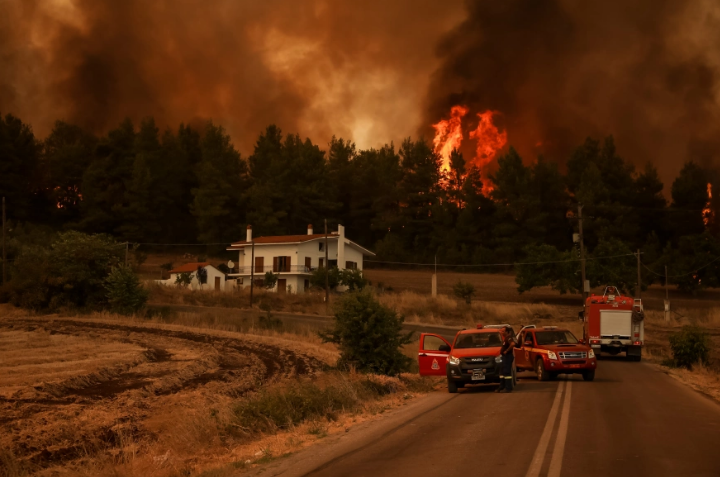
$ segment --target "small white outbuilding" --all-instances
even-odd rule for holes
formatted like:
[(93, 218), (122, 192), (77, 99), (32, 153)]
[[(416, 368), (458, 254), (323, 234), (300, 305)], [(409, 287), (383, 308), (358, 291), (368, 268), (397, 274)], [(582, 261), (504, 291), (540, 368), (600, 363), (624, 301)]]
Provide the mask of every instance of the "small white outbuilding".
[[(226, 283), (226, 275), (222, 272), (207, 262), (190, 262), (170, 270), (170, 279), (161, 281), (163, 285), (175, 285), (178, 275), (182, 273), (191, 273), (190, 289), (197, 290), (225, 291)], [(205, 284), (201, 284), (198, 278), (198, 269), (204, 269), (207, 274), (207, 280)]]

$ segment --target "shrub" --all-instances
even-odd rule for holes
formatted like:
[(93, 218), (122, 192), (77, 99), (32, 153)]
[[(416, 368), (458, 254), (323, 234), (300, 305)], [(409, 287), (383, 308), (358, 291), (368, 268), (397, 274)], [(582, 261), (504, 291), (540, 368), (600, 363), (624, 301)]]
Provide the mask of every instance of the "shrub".
[(340, 283), (345, 286), (348, 287), (349, 291), (362, 290), (369, 282), (365, 279), (361, 270), (353, 269), (345, 269), (340, 272)]
[(298, 382), (287, 388), (266, 390), (248, 400), (241, 402), (233, 408), (234, 423), (248, 433), (273, 432), (291, 427), (304, 421), (316, 419), (326, 419), (335, 420), (340, 412), (358, 410), (364, 401), (375, 400), (398, 390), (398, 386), (393, 383), (385, 383), (369, 378), (352, 380), (339, 373), (333, 383), (324, 387), (312, 382)]
[(108, 304), (111, 311), (125, 315), (129, 315), (139, 312), (145, 305), (148, 298), (148, 291), (144, 288), (130, 266), (120, 266), (114, 267), (105, 281), (105, 287), (107, 294)]
[(680, 332), (673, 333), (669, 338), (674, 364), (677, 366), (691, 369), (693, 365), (699, 362), (707, 364), (709, 360), (710, 346), (710, 341), (708, 333), (696, 326), (684, 326)]
[(105, 281), (112, 268), (122, 262), (124, 251), (120, 245), (107, 235), (88, 235), (73, 231), (60, 234), (48, 245), (28, 245), (22, 247), (15, 260), (7, 293), (11, 302), (18, 306), (38, 310), (71, 307), (101, 308), (107, 304)]
[(328, 276), (328, 286), (330, 290), (335, 290), (340, 283), (340, 272), (337, 267), (333, 267), (328, 270), (328, 269), (321, 267), (313, 270), (310, 280), (311, 286), (317, 288), (324, 289), (326, 285), (326, 273)]
[(360, 371), (391, 375), (395, 375), (407, 369), (411, 360), (401, 352), (401, 347), (411, 342), (411, 333), (402, 333), (402, 325), (404, 318), (392, 310), (382, 305), (367, 291), (347, 293), (336, 303), (334, 328), (320, 334), (324, 342), (331, 342), (338, 345), (341, 355), (338, 366), (343, 368), (351, 366)]
[(271, 271), (267, 271), (264, 276), (263, 281), (263, 286), (267, 289), (271, 289), (275, 287), (277, 283), (279, 276), (278, 274), (275, 274)]
[(193, 272), (181, 272), (176, 275), (175, 283), (178, 287), (187, 288), (191, 284), (193, 277)]
[(207, 270), (203, 267), (199, 266), (196, 272), (196, 274), (197, 278), (200, 285), (201, 290), (203, 285), (207, 283)]
[(467, 304), (471, 304), (472, 297), (475, 293), (475, 287), (470, 283), (460, 281), (453, 286), (453, 291), (455, 295), (459, 298), (463, 299)]

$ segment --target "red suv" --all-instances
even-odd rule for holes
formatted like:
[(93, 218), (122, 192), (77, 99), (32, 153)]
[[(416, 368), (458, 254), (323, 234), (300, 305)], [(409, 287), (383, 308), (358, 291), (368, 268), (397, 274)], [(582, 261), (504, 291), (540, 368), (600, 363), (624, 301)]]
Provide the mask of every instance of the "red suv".
[(514, 351), (515, 365), (518, 370), (534, 370), (539, 380), (544, 381), (555, 378), (560, 374), (582, 374), (584, 380), (589, 381), (594, 380), (597, 361), (594, 352), (588, 345), (574, 336), (569, 330), (555, 327), (537, 328), (533, 327), (524, 327), (518, 335), (518, 344)]
[[(506, 325), (494, 325), (486, 326), (478, 325), (478, 329), (464, 330), (457, 333), (452, 345), (440, 335), (424, 333), (420, 336), (418, 361), (420, 374), (424, 376), (446, 376), (448, 381), (448, 392), (456, 393), (458, 389), (471, 384), (499, 383), (502, 359), (500, 352), (502, 341), (499, 328)], [(515, 382), (515, 371), (512, 376)]]

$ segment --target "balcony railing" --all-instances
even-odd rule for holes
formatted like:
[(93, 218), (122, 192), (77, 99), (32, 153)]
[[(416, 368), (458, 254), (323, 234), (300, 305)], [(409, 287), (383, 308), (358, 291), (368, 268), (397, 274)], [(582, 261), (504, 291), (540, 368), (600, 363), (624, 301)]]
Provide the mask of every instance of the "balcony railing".
[(242, 266), (237, 269), (232, 271), (231, 273), (244, 275), (248, 275), (252, 273), (256, 275), (263, 275), (267, 272), (280, 273), (305, 273), (309, 274), (316, 268), (312, 267), (308, 267), (304, 265), (278, 266), (267, 265), (269, 266), (257, 267), (250, 267), (252, 266), (242, 267)]

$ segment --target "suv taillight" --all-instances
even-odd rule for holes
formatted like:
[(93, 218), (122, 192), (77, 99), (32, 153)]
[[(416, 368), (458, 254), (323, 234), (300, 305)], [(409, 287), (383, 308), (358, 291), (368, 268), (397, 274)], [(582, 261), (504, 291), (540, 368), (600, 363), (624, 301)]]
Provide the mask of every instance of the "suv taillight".
[(634, 343), (632, 344), (637, 345), (641, 345), (643, 344), (642, 341), (637, 340), (639, 341), (634, 341)]

